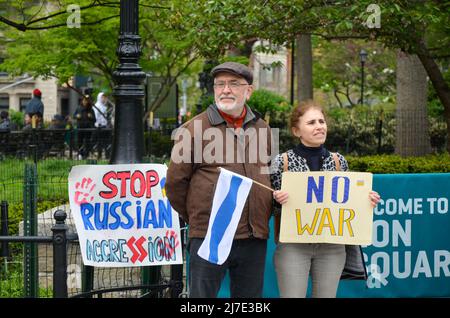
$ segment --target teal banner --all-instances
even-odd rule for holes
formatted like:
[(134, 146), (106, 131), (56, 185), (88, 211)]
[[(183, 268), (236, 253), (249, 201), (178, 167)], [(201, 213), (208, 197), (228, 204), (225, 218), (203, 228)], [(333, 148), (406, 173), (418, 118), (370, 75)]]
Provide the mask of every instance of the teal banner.
[[(367, 269), (368, 281), (349, 281), (341, 280), (336, 297), (450, 297), (450, 215), (449, 210), (450, 188), (450, 173), (440, 173), (438, 174), (398, 174), (374, 175), (373, 188), (381, 195), (382, 200), (374, 211), (374, 224), (372, 245), (362, 248)], [(268, 242), (263, 297), (275, 298), (279, 296), (273, 261), (275, 246), (273, 239), (273, 220), (271, 220), (271, 237)], [(229, 280), (227, 276), (219, 293), (219, 297), (229, 297)]]

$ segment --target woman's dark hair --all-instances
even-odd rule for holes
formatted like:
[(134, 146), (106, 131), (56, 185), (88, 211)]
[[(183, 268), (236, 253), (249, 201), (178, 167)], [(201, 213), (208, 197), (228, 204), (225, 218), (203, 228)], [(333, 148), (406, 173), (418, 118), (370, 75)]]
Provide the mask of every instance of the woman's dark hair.
[(83, 96), (81, 100), (81, 105), (84, 106), (84, 103), (82, 102), (86, 101), (86, 107), (91, 108), (92, 108), (92, 103), (89, 97), (87, 96)]

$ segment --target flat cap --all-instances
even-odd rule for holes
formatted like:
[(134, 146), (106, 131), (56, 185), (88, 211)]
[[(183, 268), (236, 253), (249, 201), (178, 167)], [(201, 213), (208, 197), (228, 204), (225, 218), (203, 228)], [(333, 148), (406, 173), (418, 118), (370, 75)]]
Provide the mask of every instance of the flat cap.
[(233, 62), (226, 62), (217, 66), (212, 69), (211, 74), (214, 78), (218, 73), (223, 72), (230, 73), (244, 78), (248, 83), (248, 84), (252, 84), (253, 80), (253, 76), (252, 71), (250, 68), (245, 65), (239, 63)]

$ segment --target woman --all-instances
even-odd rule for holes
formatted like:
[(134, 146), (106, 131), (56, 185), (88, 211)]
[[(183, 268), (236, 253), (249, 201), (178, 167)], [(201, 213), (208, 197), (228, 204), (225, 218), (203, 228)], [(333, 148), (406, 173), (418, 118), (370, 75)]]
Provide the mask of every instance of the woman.
[(76, 121), (78, 132), (78, 150), (80, 159), (87, 159), (92, 145), (91, 138), (92, 130), (89, 130), (93, 128), (96, 121), (95, 113), (94, 113), (90, 99), (88, 96), (83, 96), (81, 103), (75, 112), (73, 116)]
[(94, 110), (96, 119), (95, 126), (97, 128), (93, 136), (93, 144), (95, 144), (95, 150), (96, 148), (98, 158), (101, 158), (103, 152), (105, 152), (105, 156), (108, 157), (110, 156), (111, 134), (111, 130), (105, 130), (105, 128), (111, 128), (110, 121), (110, 113), (111, 109), (108, 108), (108, 99), (104, 92), (100, 92), (97, 96), (97, 101), (94, 106)]
[(108, 115), (107, 99), (106, 95), (102, 92), (100, 92), (97, 96), (97, 101), (94, 106), (95, 117), (96, 117), (95, 127), (100, 128), (106, 128), (108, 125)]
[[(365, 270), (360, 246), (322, 243), (303, 244), (299, 243), (278, 243), (274, 256), (274, 261), (278, 282), (281, 297), (306, 297), (309, 275), (312, 280), (312, 297), (319, 298), (326, 297), (331, 298), (336, 296), (338, 284), (344, 270), (344, 265), (350, 260), (358, 267), (352, 269), (352, 273), (359, 273), (365, 279)], [(323, 108), (319, 105), (312, 101), (306, 101), (295, 108), (291, 116), (291, 129), (294, 136), (298, 138), (300, 142), (298, 146), (289, 150), (284, 154), (279, 154), (273, 162), (271, 178), (272, 186), (275, 190), (274, 199), (280, 204), (285, 204), (288, 200), (288, 193), (280, 191), (283, 171), (301, 172), (306, 171), (348, 171), (348, 165), (346, 160), (340, 153), (332, 153), (323, 147), (326, 140), (327, 132), (327, 126)], [(371, 191), (368, 198), (374, 208), (380, 199), (378, 193)], [(278, 220), (280, 215), (280, 205), (275, 210), (275, 215)]]

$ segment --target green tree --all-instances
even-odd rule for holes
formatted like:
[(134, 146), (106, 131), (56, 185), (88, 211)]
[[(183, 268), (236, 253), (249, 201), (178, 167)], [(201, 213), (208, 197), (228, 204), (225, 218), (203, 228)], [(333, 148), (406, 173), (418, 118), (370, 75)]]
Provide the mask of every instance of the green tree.
[[(450, 138), (450, 91), (449, 84), (444, 78), (439, 64), (442, 59), (448, 60), (450, 44), (450, 27), (449, 2), (436, 1), (381, 0), (374, 4), (372, 0), (351, 1), (347, 0), (313, 0), (309, 1), (295, 0), (267, 0), (263, 3), (247, 0), (198, 1), (195, 5), (202, 14), (196, 22), (196, 32), (204, 40), (210, 39), (217, 49), (204, 52), (206, 53), (220, 52), (219, 48), (227, 47), (222, 42), (235, 44), (242, 40), (256, 37), (270, 40), (272, 45), (289, 43), (299, 34), (314, 34), (327, 39), (356, 39), (375, 40), (392, 49), (399, 49), (410, 54), (416, 54), (424, 67), (444, 108), (447, 125), (448, 138)], [(450, 152), (450, 141), (446, 147)]]
[(363, 49), (367, 50), (368, 55), (364, 70), (365, 78), (364, 101), (366, 105), (371, 105), (382, 102), (393, 102), (395, 95), (395, 54), (389, 49), (385, 48), (379, 43), (371, 41), (370, 42), (359, 40), (348, 40), (344, 42), (335, 40), (329, 41), (315, 36), (314, 43), (314, 87), (328, 93), (332, 94), (337, 103), (340, 107), (349, 106), (353, 106), (360, 103), (361, 83), (361, 66), (359, 52)]
[[(51, 11), (45, 10), (39, 5), (30, 5), (26, 10), (33, 13), (34, 18), (27, 15), (23, 18), (24, 22), (20, 24), (11, 19), (6, 24), (4, 16), (0, 21), (11, 27), (4, 32), (6, 50), (5, 61), (0, 68), (13, 75), (29, 74), (35, 77), (56, 77), (60, 83), (69, 85), (74, 74), (95, 75), (98, 79), (102, 79), (113, 89), (113, 73), (118, 63), (116, 53), (119, 24), (119, 2), (93, 1), (84, 0), (79, 2), (81, 13), (81, 27), (68, 28), (66, 24), (69, 14), (65, 10), (70, 1), (51, 1)], [(199, 68), (194, 62), (199, 58), (199, 53), (196, 49), (194, 34), (186, 37), (186, 28), (179, 22), (179, 17), (188, 12), (177, 9), (181, 6), (182, 1), (172, 1), (171, 7), (166, 6), (168, 1), (140, 1), (140, 31), (142, 50), (140, 64), (143, 70), (164, 78), (165, 82), (152, 105), (148, 105), (150, 111), (156, 110), (167, 96), (171, 88), (182, 74), (191, 74)], [(19, 8), (12, 8), (10, 15), (20, 15)]]

